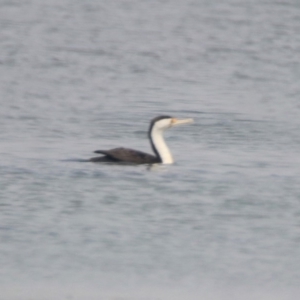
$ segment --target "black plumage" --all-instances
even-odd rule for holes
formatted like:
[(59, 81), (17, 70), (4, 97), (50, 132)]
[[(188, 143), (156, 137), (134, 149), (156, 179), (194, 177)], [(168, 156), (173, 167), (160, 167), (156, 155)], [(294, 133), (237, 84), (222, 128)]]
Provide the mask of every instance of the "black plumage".
[(98, 150), (93, 152), (97, 153), (102, 154), (105, 156), (95, 157), (90, 159), (90, 161), (95, 162), (122, 162), (138, 164), (146, 164), (161, 163), (161, 160), (153, 155), (148, 154), (140, 151), (124, 148), (120, 147), (122, 148), (117, 148), (109, 150)]

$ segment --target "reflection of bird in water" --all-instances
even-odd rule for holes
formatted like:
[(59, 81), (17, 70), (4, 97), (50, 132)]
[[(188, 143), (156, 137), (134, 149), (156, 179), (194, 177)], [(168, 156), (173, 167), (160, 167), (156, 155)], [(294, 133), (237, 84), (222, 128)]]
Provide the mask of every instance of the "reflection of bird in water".
[(171, 153), (169, 149), (164, 140), (163, 135), (164, 130), (180, 124), (192, 123), (194, 119), (182, 119), (182, 120), (170, 117), (171, 116), (160, 116), (153, 119), (150, 124), (148, 135), (153, 151), (155, 155), (148, 154), (143, 152), (126, 148), (116, 148), (109, 150), (98, 150), (94, 152), (102, 154), (104, 156), (94, 157), (89, 160), (92, 162), (107, 162), (122, 163), (145, 164), (152, 164), (156, 163), (169, 164), (173, 163), (173, 158)]

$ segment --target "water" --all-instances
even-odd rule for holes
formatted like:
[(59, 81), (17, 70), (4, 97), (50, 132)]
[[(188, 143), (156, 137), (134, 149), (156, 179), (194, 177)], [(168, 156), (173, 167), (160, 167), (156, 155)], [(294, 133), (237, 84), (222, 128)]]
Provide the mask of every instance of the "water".
[[(299, 295), (300, 269), (300, 188), (299, 87), (300, 7), (297, 1), (167, 1), (41, 1), (0, 1), (0, 91), (1, 95), (0, 126), (0, 275), (1, 299), (148, 299), (294, 299)], [(160, 114), (195, 118), (195, 124), (175, 128), (167, 132), (166, 137), (175, 158), (173, 166), (113, 166), (79, 162), (91, 156), (93, 150), (126, 146), (148, 152), (150, 148), (146, 136), (149, 120)]]

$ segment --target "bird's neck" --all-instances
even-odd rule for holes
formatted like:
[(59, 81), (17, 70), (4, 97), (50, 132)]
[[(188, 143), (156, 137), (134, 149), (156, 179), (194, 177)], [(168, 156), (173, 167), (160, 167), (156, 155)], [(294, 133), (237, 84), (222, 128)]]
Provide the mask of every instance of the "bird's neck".
[(165, 142), (164, 138), (163, 137), (163, 131), (160, 129), (155, 128), (155, 125), (152, 129), (152, 131), (150, 133), (150, 139), (152, 148), (156, 155), (160, 158), (162, 163), (165, 164), (171, 164), (174, 162), (173, 159), (172, 155), (168, 147)]

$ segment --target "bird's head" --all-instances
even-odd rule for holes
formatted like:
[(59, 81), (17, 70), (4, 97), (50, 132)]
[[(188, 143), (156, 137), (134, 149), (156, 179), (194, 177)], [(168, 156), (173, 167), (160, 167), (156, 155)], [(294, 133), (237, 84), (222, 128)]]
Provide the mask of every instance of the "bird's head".
[(193, 121), (194, 120), (190, 118), (188, 119), (180, 119), (174, 118), (170, 116), (159, 116), (151, 120), (150, 127), (150, 131), (153, 129), (159, 130), (163, 131), (174, 126), (184, 124), (192, 123)]

